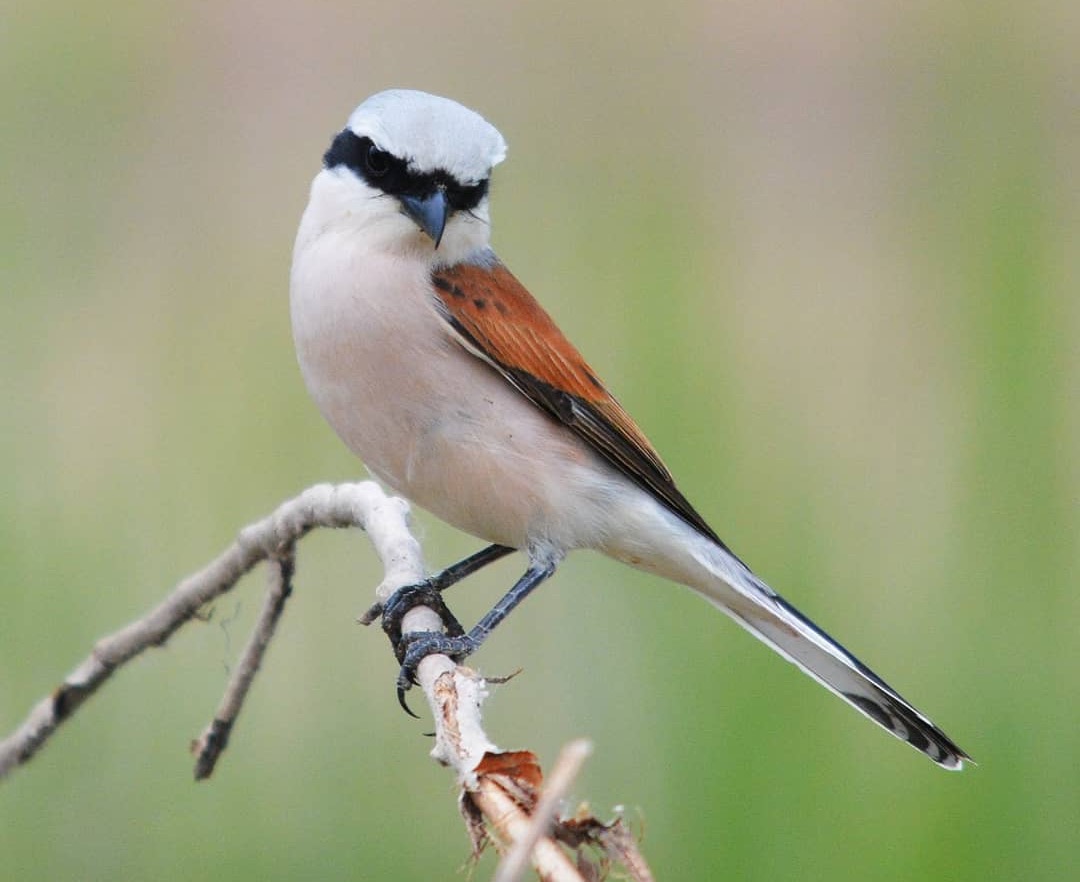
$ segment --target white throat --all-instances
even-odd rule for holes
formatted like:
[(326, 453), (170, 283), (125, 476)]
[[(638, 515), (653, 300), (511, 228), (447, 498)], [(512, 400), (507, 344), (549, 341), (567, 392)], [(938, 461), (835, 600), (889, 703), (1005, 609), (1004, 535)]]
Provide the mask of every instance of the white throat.
[(472, 211), (455, 213), (449, 219), (439, 247), (403, 213), (397, 200), (371, 188), (346, 169), (323, 170), (313, 179), (309, 201), (298, 232), (297, 248), (327, 234), (338, 234), (351, 241), (364, 244), (366, 250), (420, 260), (431, 266), (450, 265), (469, 259), (490, 247), (490, 225), (487, 198)]

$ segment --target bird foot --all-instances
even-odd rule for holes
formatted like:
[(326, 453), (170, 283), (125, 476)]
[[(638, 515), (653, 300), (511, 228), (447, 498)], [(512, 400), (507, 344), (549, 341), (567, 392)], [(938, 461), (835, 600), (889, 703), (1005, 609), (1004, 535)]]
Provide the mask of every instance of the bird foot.
[(480, 643), (462, 632), (455, 635), (426, 631), (414, 631), (402, 635), (400, 643), (402, 650), (398, 657), (401, 665), (397, 682), (397, 694), (399, 703), (408, 715), (416, 717), (405, 701), (405, 692), (416, 684), (416, 671), (421, 661), (429, 655), (440, 654), (450, 657), (455, 663), (459, 663), (478, 648)]
[[(423, 606), (433, 610), (441, 620), (448, 636), (457, 637), (465, 633), (461, 624), (447, 606), (442, 597), (439, 586), (434, 579), (427, 579), (422, 582), (405, 586), (396, 590), (374, 615), (382, 615), (382, 628), (390, 641), (399, 663), (403, 663), (408, 639), (407, 635), (402, 635), (402, 623), (406, 614), (416, 607)], [(364, 620), (373, 612), (374, 608), (365, 615)]]
[[(416, 667), (425, 656), (436, 653), (445, 653), (456, 659), (474, 650), (476, 645), (469, 641), (467, 650), (459, 641), (466, 639), (463, 627), (447, 606), (441, 595), (442, 585), (439, 576), (405, 586), (395, 591), (385, 603), (374, 604), (360, 620), (368, 625), (381, 615), (383, 630), (387, 635), (400, 666), (397, 691), (399, 703), (409, 715), (416, 717), (405, 701), (404, 694), (415, 682)], [(435, 612), (443, 623), (446, 632), (418, 631), (402, 634), (402, 621), (409, 611), (420, 606), (427, 607)]]

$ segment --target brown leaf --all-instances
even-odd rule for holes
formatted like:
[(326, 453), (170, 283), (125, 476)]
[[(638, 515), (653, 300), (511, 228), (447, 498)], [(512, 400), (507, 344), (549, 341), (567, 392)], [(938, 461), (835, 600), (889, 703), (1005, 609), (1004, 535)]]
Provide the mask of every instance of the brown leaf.
[(536, 790), (540, 788), (543, 778), (541, 769), (536, 755), (529, 751), (506, 751), (504, 752), (486, 752), (475, 770), (478, 775), (505, 775)]

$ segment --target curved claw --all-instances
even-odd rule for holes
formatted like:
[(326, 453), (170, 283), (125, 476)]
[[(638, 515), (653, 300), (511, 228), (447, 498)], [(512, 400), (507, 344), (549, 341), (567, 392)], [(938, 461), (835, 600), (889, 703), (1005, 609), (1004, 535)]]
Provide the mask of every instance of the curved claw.
[(405, 688), (398, 684), (397, 691), (397, 696), (399, 704), (404, 711), (410, 716), (419, 720), (419, 716), (413, 712), (407, 704), (405, 697)]
[[(404, 662), (397, 678), (397, 695), (399, 704), (406, 713), (414, 718), (419, 719), (419, 716), (411, 710), (406, 701), (405, 697), (406, 693), (412, 686), (416, 684), (415, 673), (415, 668), (419, 661), (418, 660), (407, 669)], [(403, 648), (402, 656), (404, 660), (405, 651)], [(419, 634), (423, 632), (415, 632)]]
[(477, 643), (467, 635), (451, 636), (437, 632), (421, 632), (409, 632), (402, 636), (400, 657), (401, 665), (397, 682), (397, 693), (400, 706), (410, 715), (416, 717), (404, 700), (406, 691), (416, 684), (416, 671), (419, 664), (426, 656), (443, 653), (459, 663), (476, 649)]

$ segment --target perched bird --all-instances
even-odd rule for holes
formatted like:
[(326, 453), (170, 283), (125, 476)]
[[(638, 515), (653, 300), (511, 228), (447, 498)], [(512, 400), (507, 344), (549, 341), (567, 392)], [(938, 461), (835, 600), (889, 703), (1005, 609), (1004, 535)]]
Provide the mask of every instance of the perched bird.
[[(480, 115), (451, 100), (416, 91), (390, 89), (361, 103), (325, 153), (297, 233), (291, 277), (291, 315), (298, 358), (307, 387), (325, 418), (378, 479), (449, 524), (493, 544), (415, 590), (393, 598), (382, 615), (402, 663), (399, 698), (423, 656), (440, 651), (460, 660), (475, 650), (494, 627), (574, 549), (588, 548), (691, 588), (863, 714), (946, 769), (959, 769), (969, 757), (951, 739), (868, 668), (759, 579), (722, 541), (684, 496), (647, 438), (537, 301), (500, 261), (490, 246), (489, 185), (492, 169), (506, 157), (506, 145), (500, 133)], [(400, 635), (400, 617), (410, 605), (429, 602), (446, 585), (515, 549), (525, 553), (529, 569), (473, 629)]]

